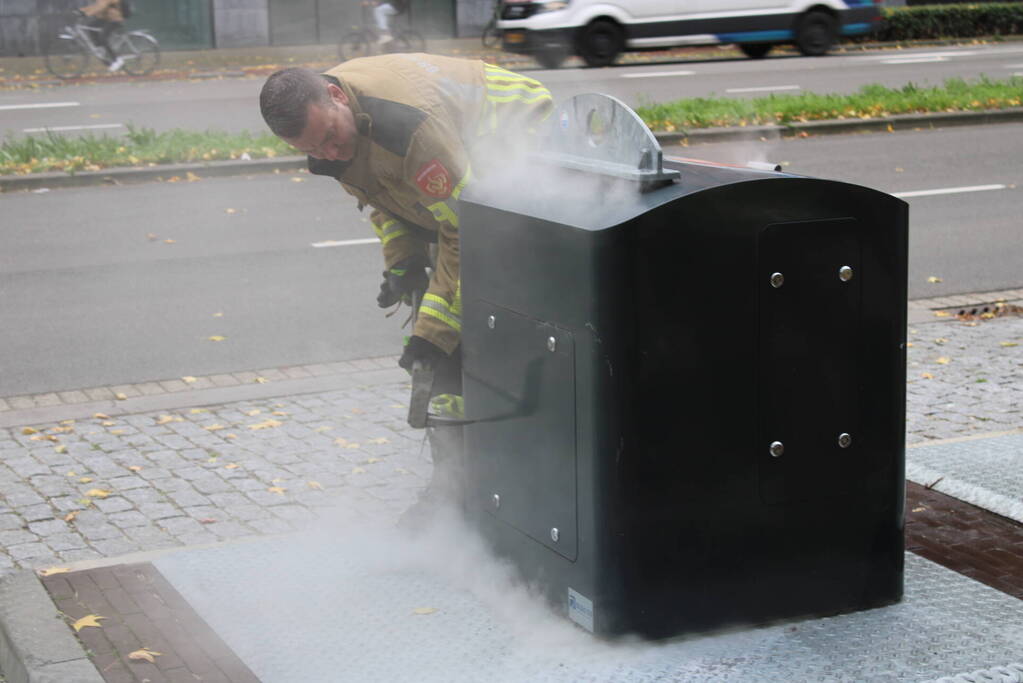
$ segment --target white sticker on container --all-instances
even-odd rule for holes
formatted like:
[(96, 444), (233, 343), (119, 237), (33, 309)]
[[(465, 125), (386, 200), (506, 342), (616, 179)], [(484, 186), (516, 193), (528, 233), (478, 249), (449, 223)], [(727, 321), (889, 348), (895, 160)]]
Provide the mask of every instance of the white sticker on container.
[(593, 620), (594, 616), (593, 605), (592, 601), (569, 587), (568, 590), (568, 611), (570, 619), (592, 633), (594, 629)]

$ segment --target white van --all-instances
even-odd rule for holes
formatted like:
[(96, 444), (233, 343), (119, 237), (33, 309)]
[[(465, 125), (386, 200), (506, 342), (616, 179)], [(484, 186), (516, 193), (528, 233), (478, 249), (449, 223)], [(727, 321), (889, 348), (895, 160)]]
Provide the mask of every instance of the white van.
[(751, 58), (763, 58), (775, 44), (792, 43), (805, 55), (824, 55), (840, 37), (869, 33), (879, 24), (882, 0), (502, 0), (500, 28), (504, 50), (531, 55), (546, 68), (557, 68), (569, 55), (578, 54), (591, 68), (612, 64), (621, 52), (693, 45), (735, 43)]

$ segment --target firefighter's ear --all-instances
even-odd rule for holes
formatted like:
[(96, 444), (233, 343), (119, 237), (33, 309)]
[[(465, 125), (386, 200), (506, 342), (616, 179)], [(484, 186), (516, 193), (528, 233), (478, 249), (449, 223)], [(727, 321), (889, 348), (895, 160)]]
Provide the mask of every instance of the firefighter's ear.
[(327, 86), (328, 94), (333, 103), (347, 106), (349, 101), (346, 94), (342, 88), (332, 83), (328, 83)]

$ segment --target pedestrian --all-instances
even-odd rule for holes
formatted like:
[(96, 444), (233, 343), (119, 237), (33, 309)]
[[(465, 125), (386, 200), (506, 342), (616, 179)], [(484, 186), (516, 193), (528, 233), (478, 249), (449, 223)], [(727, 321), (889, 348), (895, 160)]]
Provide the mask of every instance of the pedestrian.
[[(321, 74), (305, 68), (288, 68), (272, 74), (261, 89), (260, 104), (263, 118), (274, 133), (309, 157), (309, 172), (334, 177), (358, 202), (359, 209), (371, 206), (370, 221), (382, 244), (385, 271), (377, 302), (382, 309), (405, 302), (418, 303), (417, 317), (398, 364), (410, 371), (416, 365), (434, 370), (431, 411), (442, 410), (456, 419), (461, 413), (461, 292), (459, 276), (459, 231), (476, 227), (460, 225), (458, 201), (466, 187), (506, 161), (550, 114), (553, 106), (550, 92), (537, 80), (482, 62), (422, 54), (396, 54), (351, 60)], [(434, 476), (419, 502), (432, 507), (444, 493), (444, 469), (456, 470), (460, 467), (461, 427), (429, 428)]]
[(391, 29), (391, 23), (393, 18), (405, 13), (408, 8), (408, 0), (380, 0), (373, 10), (374, 20), (377, 28), (378, 34), (377, 42), (383, 52), (388, 52), (389, 44), (393, 41), (393, 37)]
[(103, 48), (107, 55), (106, 63), (110, 72), (117, 72), (123, 65), (123, 59), (115, 53), (110, 44), (109, 39), (113, 32), (121, 28), (125, 18), (121, 0), (96, 0), (91, 4), (82, 8), (81, 12), (90, 18), (90, 26), (99, 29), (95, 39), (96, 44)]

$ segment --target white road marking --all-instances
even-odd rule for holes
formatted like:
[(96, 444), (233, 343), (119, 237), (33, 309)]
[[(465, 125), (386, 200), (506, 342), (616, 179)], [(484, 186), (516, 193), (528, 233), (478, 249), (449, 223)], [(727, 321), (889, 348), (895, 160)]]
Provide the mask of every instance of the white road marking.
[(695, 71), (668, 71), (666, 72), (638, 73), (623, 74), (621, 78), (647, 78), (660, 77), (681, 76), (694, 75)]
[(51, 131), (58, 132), (84, 130), (107, 129), (123, 127), (125, 124), (117, 123), (99, 124), (88, 125), (66, 126), (54, 126), (31, 128), (22, 129), (26, 133), (37, 133)]
[(1010, 69), (1023, 68), (1023, 64), (1008, 64), (1010, 65), (1005, 65), (1004, 68)]
[(311, 247), (318, 248), (336, 247), (374, 244), (379, 244), (380, 240), (377, 238), (366, 238), (360, 239), (339, 241), (333, 240), (311, 243)]
[(933, 56), (931, 57), (899, 58), (880, 60), (882, 64), (896, 65), (907, 64), (941, 62), (948, 61), (946, 57)]
[(990, 185), (968, 186), (904, 192), (898, 193), (893, 193), (894, 197), (902, 198), (926, 196), (987, 191), (1006, 189), (1006, 186), (1002, 184), (994, 184)]
[(726, 89), (726, 93), (737, 93), (760, 92), (786, 90), (799, 90), (801, 86), (795, 85), (783, 85), (779, 86), (750, 87), (742, 88), (734, 88)]
[(73, 107), (80, 106), (80, 102), (55, 102), (51, 103), (18, 104), (12, 105), (0, 105), (0, 110), (38, 109), (45, 108)]

